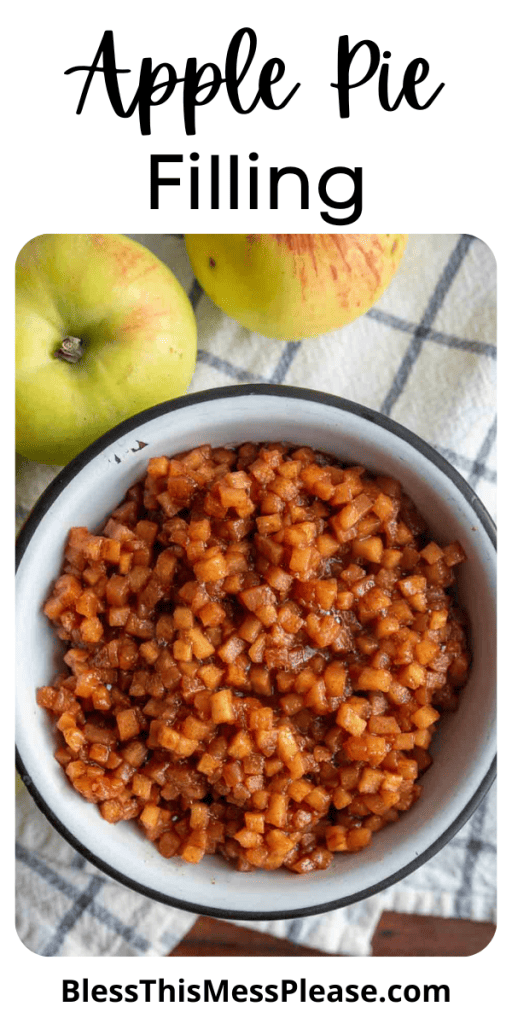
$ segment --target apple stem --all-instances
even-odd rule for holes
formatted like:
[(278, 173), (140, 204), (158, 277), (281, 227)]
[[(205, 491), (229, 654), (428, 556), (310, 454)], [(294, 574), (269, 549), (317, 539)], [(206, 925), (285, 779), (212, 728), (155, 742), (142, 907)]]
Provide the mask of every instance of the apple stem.
[(83, 352), (82, 340), (76, 337), (68, 336), (63, 339), (63, 340), (59, 349), (54, 353), (55, 357), (71, 363), (76, 363), (82, 358)]

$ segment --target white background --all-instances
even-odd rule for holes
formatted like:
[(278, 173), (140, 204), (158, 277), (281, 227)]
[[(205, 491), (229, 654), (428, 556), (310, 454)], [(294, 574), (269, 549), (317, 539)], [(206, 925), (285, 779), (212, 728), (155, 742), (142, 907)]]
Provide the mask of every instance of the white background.
[[(441, 0), (417, 4), (402, 2), (329, 3), (318, 0), (304, 7), (281, 0), (261, 0), (256, 4), (198, 0), (186, 4), (158, 0), (135, 7), (121, 1), (72, 6), (67, 2), (27, 3), (18, 14), (18, 46), (13, 50), (13, 80), (4, 100), (14, 113), (10, 166), (19, 242), (43, 230), (157, 232), (203, 230), (327, 230), (312, 199), (320, 172), (334, 165), (363, 166), (364, 209), (356, 230), (463, 231), (484, 237), (492, 247), (502, 223), (490, 215), (501, 170), (498, 144), (508, 136), (505, 96), (506, 65), (500, 73), (500, 53), (506, 62), (503, 19), (496, 17), (500, 4), (492, 0), (484, 5)], [(105, 29), (114, 29), (117, 64), (132, 71), (119, 77), (126, 106), (135, 93), (142, 57), (151, 56), (154, 65), (167, 60), (182, 76), (187, 56), (223, 65), (229, 40), (237, 29), (248, 25), (257, 31), (259, 48), (240, 93), (245, 100), (251, 97), (263, 62), (278, 55), (286, 62), (285, 79), (274, 88), (279, 99), (298, 81), (302, 85), (284, 111), (269, 111), (261, 105), (244, 117), (231, 110), (224, 87), (213, 102), (197, 110), (197, 136), (184, 135), (181, 85), (165, 104), (152, 109), (152, 136), (140, 136), (137, 114), (122, 120), (112, 112), (101, 76), (96, 74), (81, 116), (74, 116), (86, 73), (63, 74), (68, 67), (91, 64)], [(289, 209), (274, 211), (188, 211), (186, 188), (163, 190), (161, 211), (149, 210), (149, 154), (200, 152), (200, 165), (210, 153), (238, 153), (245, 169), (253, 149), (260, 153), (259, 168), (292, 163), (305, 168), (310, 176), (312, 210), (301, 212), (290, 188)], [(403, 102), (397, 111), (385, 112), (378, 104), (377, 76), (351, 93), (352, 117), (340, 120), (335, 89), (338, 36), (347, 33), (351, 45), (368, 37), (390, 52), (390, 93), (397, 94), (408, 62), (425, 56), (431, 65), (428, 79), (417, 88), (421, 100), (443, 81), (445, 87), (429, 109), (416, 112)]]
[[(12, 437), (12, 375), (13, 269), (17, 251), (27, 239), (42, 232), (327, 231), (314, 190), (319, 175), (331, 165), (363, 166), (363, 215), (350, 231), (465, 232), (484, 238), (497, 257), (500, 289), (501, 437), (507, 437), (507, 346), (509, 338), (507, 283), (510, 278), (510, 126), (506, 4), (491, 0), (483, 4), (450, 0), (422, 2), (305, 3), (259, 0), (258, 4), (197, 0), (187, 3), (69, 2), (16, 4), (3, 46), (4, 230), (1, 277), (8, 328), (4, 346), (4, 436)], [(277, 1020), (290, 1011), (301, 1021), (312, 1013), (382, 1020), (442, 1018), (492, 1011), (500, 1021), (507, 1014), (509, 886), (503, 869), (500, 883), (501, 917), (496, 940), (472, 959), (299, 959), (239, 960), (43, 959), (25, 950), (13, 930), (13, 874), (10, 838), (4, 845), (2, 940), (5, 1002), (22, 1022), (36, 1013), (41, 1019), (89, 1021), (91, 1014), (136, 1020), (149, 1009), (154, 1019), (227, 1020), (268, 1015)], [(275, 90), (278, 97), (300, 80), (301, 88), (283, 112), (270, 112), (261, 105), (245, 118), (232, 111), (224, 95), (197, 111), (198, 135), (187, 139), (183, 127), (181, 86), (166, 104), (154, 109), (152, 136), (140, 137), (137, 116), (123, 121), (114, 115), (98, 75), (81, 116), (74, 116), (85, 75), (63, 76), (66, 67), (91, 63), (105, 29), (114, 29), (118, 65), (133, 70), (122, 78), (123, 95), (132, 98), (143, 56), (173, 64), (181, 76), (188, 56), (222, 65), (232, 33), (247, 24), (257, 30), (258, 48), (245, 95), (266, 59), (279, 55), (286, 62), (286, 76)], [(451, 1005), (392, 1004), (250, 1005), (205, 1006), (60, 1004), (61, 979), (86, 977), (98, 984), (124, 983), (153, 976), (197, 982), (203, 977), (229, 977), (233, 983), (267, 983), (283, 977), (306, 976), (311, 983), (451, 983)], [(238, 153), (243, 167), (252, 149), (260, 153), (259, 166), (295, 164), (307, 170), (311, 185), (311, 210), (301, 212), (293, 197), (280, 211), (258, 210), (189, 211), (186, 190), (168, 189), (159, 211), (149, 210), (149, 153), (189, 153), (195, 149), (200, 155)], [(420, 98), (445, 81), (445, 87), (430, 109), (416, 112), (402, 104), (395, 113), (383, 112), (377, 101), (377, 77), (353, 93), (351, 119), (340, 121), (335, 90), (337, 39), (347, 32), (352, 45), (367, 37), (391, 51), (390, 80), (397, 92), (406, 66), (414, 57), (427, 57), (431, 71), (419, 92)], [(501, 620), (507, 615), (506, 571), (502, 568)], [(5, 746), (6, 793), (10, 786), (10, 743)], [(508, 487), (503, 473), (501, 504), (507, 514)], [(6, 670), (3, 683), (10, 697), (12, 671)], [(508, 694), (503, 694), (502, 718), (510, 714)], [(500, 846), (507, 861), (507, 834), (500, 835)]]

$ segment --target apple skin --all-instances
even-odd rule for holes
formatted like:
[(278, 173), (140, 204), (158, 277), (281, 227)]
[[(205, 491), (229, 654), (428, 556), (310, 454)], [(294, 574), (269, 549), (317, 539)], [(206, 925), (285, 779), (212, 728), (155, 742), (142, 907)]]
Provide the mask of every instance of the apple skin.
[[(137, 412), (184, 393), (190, 383), (196, 360), (197, 331), (195, 317), (187, 295), (170, 270), (145, 247), (123, 235), (41, 235), (28, 242), (18, 254), (16, 269), (16, 448), (24, 457), (45, 463), (63, 465), (106, 431)], [(55, 355), (67, 335), (83, 341), (83, 355), (77, 363), (66, 362)]]
[(185, 235), (188, 254), (196, 277), (206, 293), (221, 309), (245, 327), (268, 337), (285, 340), (311, 338), (346, 325), (368, 310), (379, 298), (391, 280), (401, 259), (407, 239), (407, 235), (353, 235), (347, 234), (289, 235), (199, 235)]

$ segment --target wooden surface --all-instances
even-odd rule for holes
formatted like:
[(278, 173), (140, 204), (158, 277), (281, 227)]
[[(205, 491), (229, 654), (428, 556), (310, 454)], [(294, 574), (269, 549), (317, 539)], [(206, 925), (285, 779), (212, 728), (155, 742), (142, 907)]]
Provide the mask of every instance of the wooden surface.
[[(372, 946), (372, 956), (470, 956), (482, 950), (490, 941), (495, 931), (495, 925), (490, 923), (384, 912), (375, 930)], [(183, 956), (244, 957), (281, 956), (309, 957), (330, 955), (223, 921), (200, 917), (182, 941), (169, 955), (175, 957)]]

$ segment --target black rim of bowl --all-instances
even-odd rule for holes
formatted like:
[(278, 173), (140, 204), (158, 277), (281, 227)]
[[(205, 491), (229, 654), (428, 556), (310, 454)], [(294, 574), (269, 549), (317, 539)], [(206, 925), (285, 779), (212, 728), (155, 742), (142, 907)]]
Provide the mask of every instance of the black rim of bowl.
[[(94, 442), (65, 466), (40, 497), (20, 533), (16, 547), (16, 565), (17, 569), (40, 522), (56, 499), (85, 465), (120, 437), (169, 412), (196, 404), (232, 397), (262, 395), (296, 399), (332, 406), (376, 424), (408, 443), (442, 471), (455, 485), (474, 510), (496, 550), (496, 531), (494, 523), (481, 501), (466, 481), (434, 448), (406, 428), (381, 413), (340, 397), (317, 391), (292, 386), (265, 384), (249, 384), (223, 387), (195, 393), (154, 406), (124, 421)], [(401, 869), (375, 884), (348, 896), (297, 909), (271, 912), (241, 911), (206, 906), (168, 896), (131, 879), (105, 862), (75, 838), (54, 814), (27, 773), (20, 753), (16, 748), (16, 767), (19, 775), (38, 807), (53, 826), (74, 849), (108, 876), (146, 897), (167, 905), (202, 915), (235, 920), (264, 920), (287, 919), (321, 914), (354, 904), (387, 888), (406, 877), (440, 851), (455, 835), (474, 812), (494, 781), (496, 774), (496, 756), (469, 802), (452, 823), (430, 846)]]

